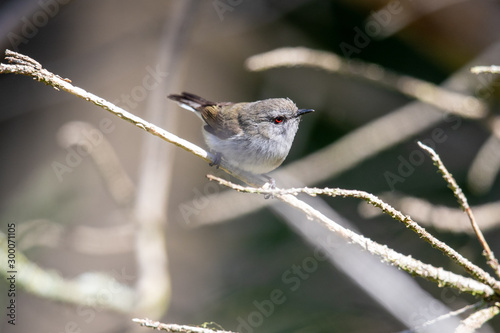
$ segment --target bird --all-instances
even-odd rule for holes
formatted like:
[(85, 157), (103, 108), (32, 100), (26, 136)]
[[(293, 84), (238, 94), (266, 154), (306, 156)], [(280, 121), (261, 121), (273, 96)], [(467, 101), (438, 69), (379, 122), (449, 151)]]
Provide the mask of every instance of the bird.
[(231, 165), (245, 171), (255, 174), (267, 174), (281, 165), (289, 153), (301, 119), (303, 115), (313, 112), (313, 109), (299, 109), (290, 98), (273, 98), (251, 102), (234, 103), (230, 102), (212, 102), (189, 92), (183, 92), (179, 94), (171, 94), (166, 97), (176, 102), (182, 107), (194, 113), (203, 120), (202, 132), (206, 143), (216, 157), (212, 164), (219, 168), (222, 158)]

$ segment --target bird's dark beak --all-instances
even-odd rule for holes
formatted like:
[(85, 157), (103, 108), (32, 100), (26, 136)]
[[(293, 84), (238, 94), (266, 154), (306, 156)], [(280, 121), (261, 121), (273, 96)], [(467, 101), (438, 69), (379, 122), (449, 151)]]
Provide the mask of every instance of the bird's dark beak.
[(311, 112), (315, 112), (314, 111), (313, 109), (299, 109), (297, 113), (297, 117), (298, 117)]

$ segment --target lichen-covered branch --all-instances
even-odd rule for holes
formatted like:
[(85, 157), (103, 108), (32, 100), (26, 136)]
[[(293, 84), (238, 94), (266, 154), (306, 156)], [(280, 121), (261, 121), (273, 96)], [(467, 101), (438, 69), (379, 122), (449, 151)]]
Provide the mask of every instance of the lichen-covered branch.
[[(212, 163), (215, 161), (215, 156), (200, 147), (134, 115), (108, 101), (72, 84), (71, 80), (63, 78), (43, 68), (41, 64), (29, 57), (6, 49), (6, 59), (10, 64), (0, 63), (0, 74), (5, 74), (10, 73), (31, 76), (33, 79), (51, 86), (55, 89), (65, 91), (101, 107), (116, 116), (151, 134), (156, 136), (185, 150), (201, 158), (207, 162)], [(265, 179), (236, 168), (223, 159), (220, 168), (237, 178), (244, 180), (246, 183), (259, 186), (265, 184)]]
[[(483, 295), (489, 295), (494, 289), (497, 293), (500, 289), (499, 282), (479, 267), (475, 265), (444, 243), (432, 236), (409, 217), (396, 210), (372, 194), (359, 190), (305, 188), (281, 189), (266, 189), (241, 186), (208, 174), (208, 179), (217, 181), (222, 185), (243, 192), (263, 194), (269, 194), (286, 203), (303, 211), (308, 217), (321, 223), (348, 241), (356, 244), (373, 254), (379, 256), (382, 260), (390, 263), (408, 272), (443, 285), (452, 286), (461, 290), (475, 294), (478, 292)], [(425, 264), (408, 256), (403, 255), (339, 225), (296, 197), (297, 193), (305, 193), (312, 196), (321, 195), (338, 196), (360, 198), (381, 209), (395, 219), (403, 223), (408, 227), (433, 246), (439, 249), (460, 265), (470, 274), (481, 283), (471, 289), (470, 282), (475, 280), (462, 280), (463, 277), (433, 266)], [(488, 291), (484, 290), (483, 283), (489, 286)]]

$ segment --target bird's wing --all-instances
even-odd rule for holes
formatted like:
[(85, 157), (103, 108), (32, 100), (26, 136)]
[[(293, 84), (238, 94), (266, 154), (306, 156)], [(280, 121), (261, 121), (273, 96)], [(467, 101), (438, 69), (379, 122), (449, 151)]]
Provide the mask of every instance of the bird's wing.
[[(212, 134), (223, 140), (233, 136), (241, 132), (241, 130), (238, 124), (237, 113), (235, 117), (228, 117), (228, 108), (236, 108), (241, 103), (236, 104), (232, 103), (215, 103), (211, 105), (206, 105), (200, 108), (202, 119), (208, 124), (203, 128)], [(221, 111), (224, 110), (225, 112)]]

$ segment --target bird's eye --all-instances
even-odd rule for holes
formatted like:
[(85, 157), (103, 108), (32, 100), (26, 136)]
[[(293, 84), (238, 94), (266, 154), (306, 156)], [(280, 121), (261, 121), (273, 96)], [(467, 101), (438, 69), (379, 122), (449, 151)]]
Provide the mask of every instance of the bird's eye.
[(279, 124), (283, 122), (284, 121), (284, 117), (280, 116), (277, 117), (276, 116), (273, 120), (274, 125), (275, 124)]

